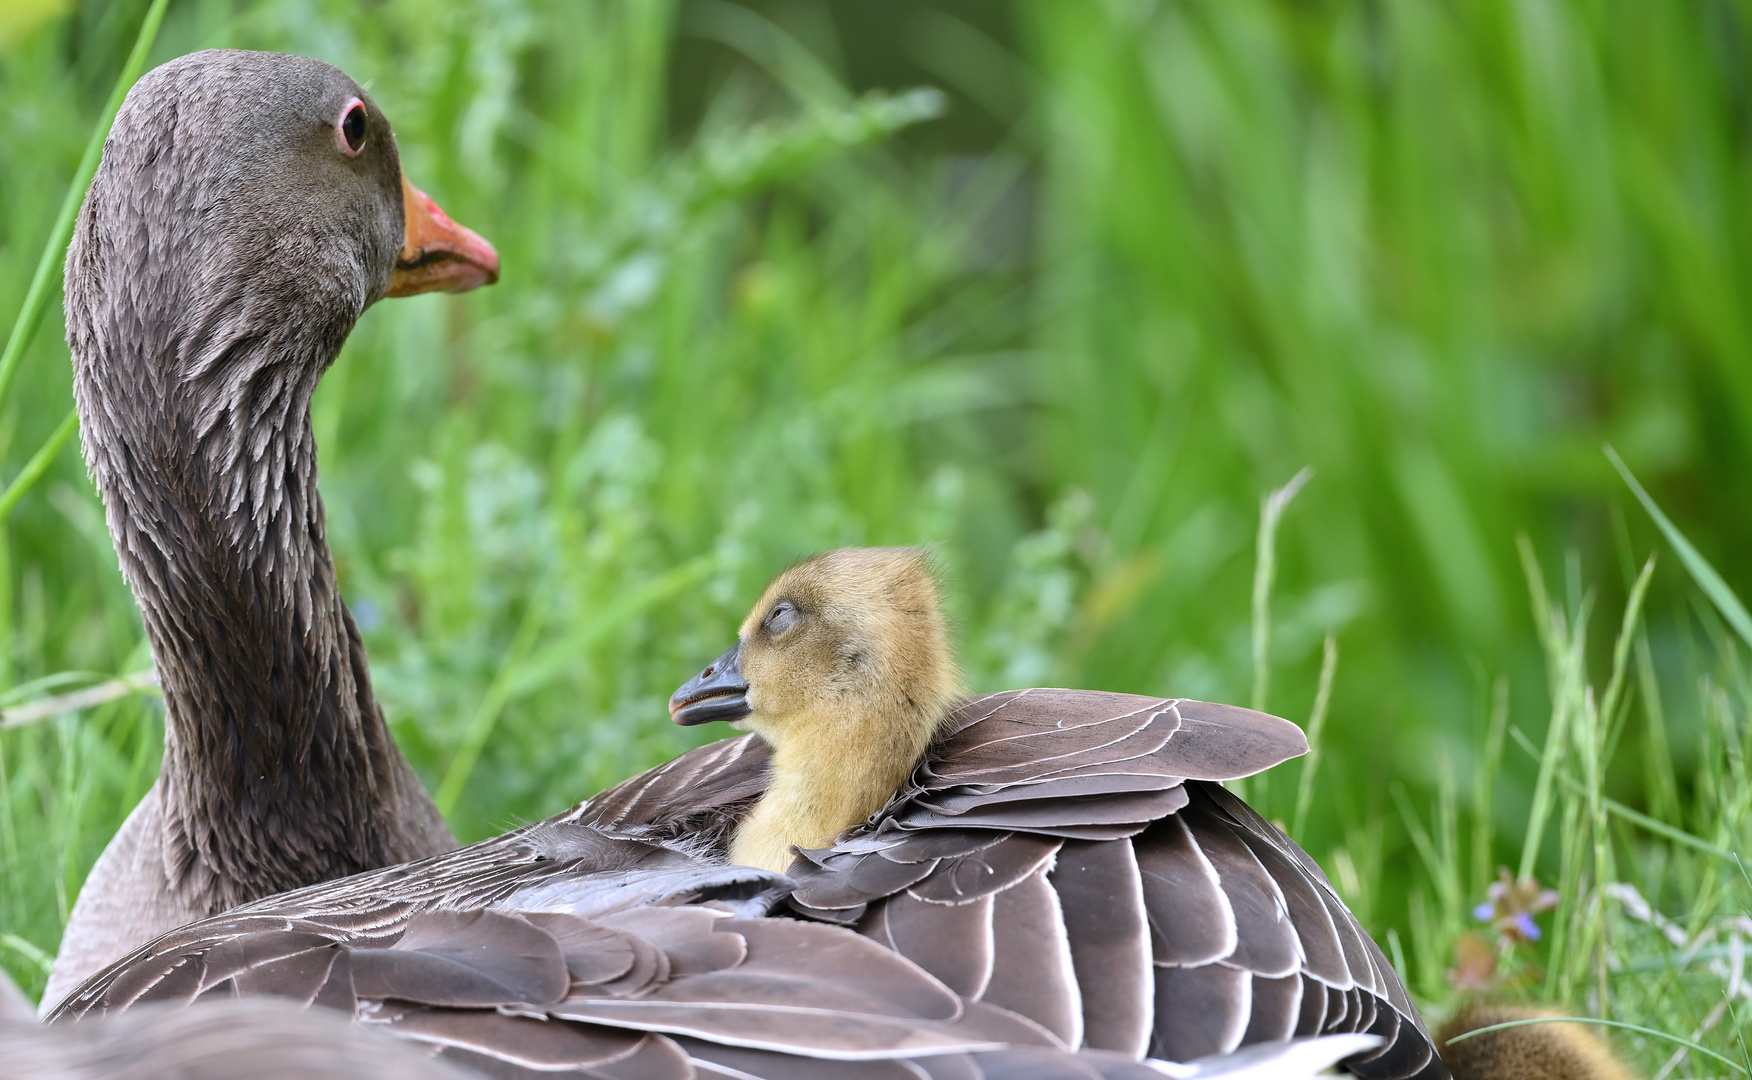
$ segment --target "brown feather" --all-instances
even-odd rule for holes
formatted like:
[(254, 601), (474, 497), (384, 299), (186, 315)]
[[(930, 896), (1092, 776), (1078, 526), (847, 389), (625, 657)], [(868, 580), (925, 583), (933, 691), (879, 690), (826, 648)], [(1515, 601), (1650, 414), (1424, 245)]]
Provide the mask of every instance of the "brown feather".
[(1194, 967), (1156, 967), (1156, 1015), (1150, 1056), (1181, 1062), (1236, 1049), (1245, 1032), (1250, 1012), (1251, 974), (1218, 963)]
[(1129, 840), (1098, 843), (1066, 843), (1060, 850), (1049, 880), (1059, 897), (1070, 952), (1082, 1000), (1083, 1046), (1141, 1057), (1147, 1050), (1155, 1012), (1151, 940), (1138, 861)]
[(1257, 973), (1279, 978), (1301, 970), (1300, 945), (1279, 890), (1257, 858), (1231, 829), (1219, 821), (1191, 810), (1182, 814), (1193, 839), (1214, 868), (1236, 922), (1236, 945), (1224, 962)]
[(959, 995), (979, 999), (990, 982), (993, 960), (993, 902), (990, 893), (959, 904), (931, 903), (902, 892), (873, 907), (857, 929), (919, 965)]
[(1236, 947), (1236, 921), (1216, 870), (1194, 840), (1183, 817), (1178, 815), (1159, 822), (1134, 843), (1152, 938), (1153, 958), (1158, 965), (1187, 966), (1209, 964), (1232, 954)]
[(993, 969), (981, 1001), (1014, 1011), (1042, 1025), (1068, 1047), (1080, 1046), (1082, 1030), (1082, 1005), (1057, 896), (1047, 882), (1044, 869), (993, 896)]
[(1248, 1024), (1241, 1041), (1243, 1045), (1289, 1039), (1294, 1036), (1301, 1013), (1302, 979), (1299, 974), (1292, 974), (1279, 979), (1253, 974), (1250, 992), (1250, 1008)]

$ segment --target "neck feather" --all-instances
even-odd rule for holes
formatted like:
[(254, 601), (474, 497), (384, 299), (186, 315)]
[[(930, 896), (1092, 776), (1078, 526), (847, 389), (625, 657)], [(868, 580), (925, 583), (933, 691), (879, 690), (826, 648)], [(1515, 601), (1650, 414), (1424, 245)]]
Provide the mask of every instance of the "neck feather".
[(326, 537), (309, 412), (310, 394), (351, 324), (276, 335), (237, 325), (267, 321), (239, 296), (237, 323), (220, 322), (180, 338), (126, 333), (155, 323), (111, 310), (113, 335), (71, 335), (84, 443), (126, 577), (139, 602), (166, 700), (166, 751), (161, 779), (167, 871), (187, 903), (213, 912), (256, 897), (444, 850), (449, 837), (392, 741), (373, 695), (360, 637), (340, 597)]

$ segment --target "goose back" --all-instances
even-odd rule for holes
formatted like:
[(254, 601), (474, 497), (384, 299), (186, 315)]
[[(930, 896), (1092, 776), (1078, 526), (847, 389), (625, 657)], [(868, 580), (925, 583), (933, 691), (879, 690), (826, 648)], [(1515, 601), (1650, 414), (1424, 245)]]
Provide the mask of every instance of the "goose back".
[[(979, 696), (962, 704), (904, 788), (867, 822), (841, 835), (831, 848), (801, 852), (791, 867), (793, 914), (850, 927), (911, 959), (971, 999), (1000, 1005), (1032, 1018), (1069, 1045), (1183, 1061), (1271, 1040), (1347, 1032), (1382, 1035), (1382, 1045), (1345, 1063), (1356, 1074), (1379, 1078), (1442, 1077), (1443, 1068), (1399, 978), (1313, 861), (1288, 837), (1219, 785), (1306, 752), (1303, 734), (1289, 722), (1232, 706), (1091, 691), (1034, 689)], [(608, 790), (580, 807), (571, 820), (633, 835), (685, 835), (718, 844), (764, 789), (767, 755), (760, 740), (747, 736), (709, 745)]]

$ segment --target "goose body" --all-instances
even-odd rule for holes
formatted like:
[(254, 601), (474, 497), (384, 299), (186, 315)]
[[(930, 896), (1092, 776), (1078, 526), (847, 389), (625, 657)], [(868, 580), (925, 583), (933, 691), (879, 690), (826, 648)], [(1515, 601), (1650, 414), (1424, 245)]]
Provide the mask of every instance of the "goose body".
[[(1163, 1073), (1127, 1055), (1073, 1048), (1017, 1011), (971, 999), (871, 938), (822, 922), (763, 916), (788, 895), (789, 881), (768, 871), (706, 861), (666, 848), (557, 818), (448, 854), (258, 901), (166, 934), (98, 973), (53, 1013), (51, 1029), (73, 1022), (72, 1039), (93, 1019), (110, 1025), (139, 1011), (186, 1005), (189, 1012), (269, 996), (350, 1015), (358, 1025), (413, 1043), (440, 1063), (498, 1077), (641, 1077), (653, 1080), (844, 1077), (872, 1080), (1043, 1078), (1147, 1080)], [(1175, 1077), (1296, 1080), (1377, 1039), (1350, 1037), (1285, 1044), (1170, 1068)], [(0, 1055), (11, 1054), (0, 1025)]]
[(402, 176), (391, 127), (362, 88), (340, 71), (312, 59), (261, 53), (212, 50), (179, 58), (144, 75), (124, 100), (78, 218), (65, 269), (67, 329), (85, 460), (102, 498), (124, 575), (139, 602), (166, 704), (166, 752), (160, 777), (95, 864), (75, 904), (44, 999), (49, 1005), (101, 965), (154, 934), (256, 897), (453, 848), (449, 831), (390, 737), (371, 688), (360, 636), (338, 592), (317, 479), (309, 397), (365, 307), (384, 296), (473, 287), (497, 278), (497, 256), (485, 241), (453, 223)]
[[(768, 854), (796, 883), (790, 909), (804, 917), (846, 925), (908, 957), (969, 998), (1020, 1011), (1069, 1045), (1180, 1062), (1289, 1038), (1357, 1032), (1381, 1035), (1382, 1045), (1345, 1063), (1353, 1073), (1381, 1078), (1440, 1077), (1446, 1073), (1397, 974), (1305, 852), (1220, 785), (1306, 752), (1306, 740), (1289, 722), (1230, 706), (1082, 690), (1022, 689), (956, 702), (946, 690), (956, 685), (927, 561), (911, 549), (848, 550), (815, 557), (781, 573), (743, 624), (738, 644), (674, 694), (670, 710), (679, 724), (728, 719), (755, 733), (702, 748), (590, 800), (576, 819), (606, 829), (692, 837), (736, 859), (778, 791), (864, 789), (858, 774), (907, 777), (858, 809), (831, 843)], [(922, 747), (916, 757), (872, 763), (860, 757), (881, 745)], [(876, 731), (871, 740), (839, 742), (845, 729)], [(896, 727), (911, 727), (923, 739), (895, 739)]]

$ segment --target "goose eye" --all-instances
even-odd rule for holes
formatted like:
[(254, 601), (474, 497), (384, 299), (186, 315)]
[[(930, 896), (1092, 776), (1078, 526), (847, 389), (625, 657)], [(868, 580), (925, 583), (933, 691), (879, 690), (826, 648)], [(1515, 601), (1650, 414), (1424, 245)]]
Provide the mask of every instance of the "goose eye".
[(795, 621), (797, 614), (795, 607), (791, 603), (782, 601), (773, 607), (764, 621), (765, 626), (772, 634), (781, 634), (788, 630)]
[(367, 114), (363, 103), (357, 98), (352, 98), (344, 108), (336, 124), (336, 139), (338, 148), (348, 157), (356, 157), (363, 148), (367, 131)]

